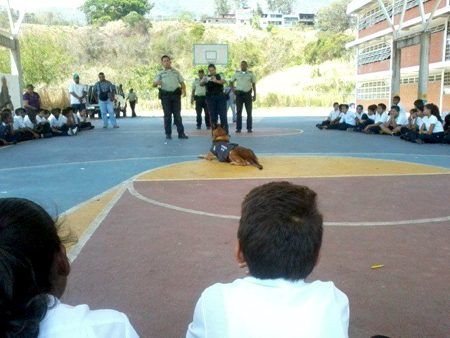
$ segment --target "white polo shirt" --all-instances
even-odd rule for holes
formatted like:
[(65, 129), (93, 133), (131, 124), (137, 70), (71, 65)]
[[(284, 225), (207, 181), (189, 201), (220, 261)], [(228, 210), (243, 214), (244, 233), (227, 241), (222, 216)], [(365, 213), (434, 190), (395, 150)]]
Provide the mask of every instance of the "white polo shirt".
[(388, 112), (386, 110), (380, 117), (379, 123), (380, 121), (382, 125), (383, 124), (384, 124), (388, 122), (390, 118), (390, 116)]
[(48, 123), (48, 120), (44, 117), (41, 118), (39, 115), (36, 115), (36, 121), (38, 124), (41, 123)]
[(31, 120), (27, 114), (24, 119), (24, 122), (23, 122), (25, 126), (31, 129), (32, 129), (36, 126), (35, 125)]
[(434, 128), (432, 133), (437, 133), (444, 132), (443, 126), (441, 122), (437, 119), (437, 117), (433, 115), (431, 115), (427, 120), (425, 123), (426, 129), (427, 131), (430, 130), (431, 125), (434, 125)]
[(328, 114), (328, 118), (332, 121), (338, 118), (340, 115), (341, 114), (339, 110), (333, 110)]
[(398, 126), (408, 125), (408, 120), (405, 113), (400, 112), (398, 116), (396, 117), (395, 121)]
[(349, 305), (347, 296), (334, 286), (333, 282), (325, 282), (317, 281), (307, 284), (303, 280), (295, 282), (282, 279), (263, 280), (252, 277), (247, 277), (228, 284), (216, 284), (206, 289), (202, 294), (196, 306), (193, 318), (193, 322), (189, 325), (186, 337), (191, 338), (295, 338), (303, 337), (312, 338), (348, 338)]
[(131, 338), (135, 338), (139, 337), (135, 330), (134, 330), (125, 314), (112, 310), (97, 310), (93, 311), (86, 305), (81, 305), (73, 307), (62, 303), (56, 299), (50, 303), (48, 312), (40, 324), (40, 330), (38, 338)]
[(340, 123), (345, 123), (354, 126), (356, 125), (356, 118), (358, 118), (358, 114), (355, 112), (348, 111), (344, 114), (343, 114), (341, 118)]
[[(70, 97), (71, 104), (80, 104), (80, 101), (80, 100), (75, 97), (71, 94), (72, 92), (76, 94), (77, 96), (82, 97), (84, 93), (85, 92), (86, 92), (85, 86), (82, 84), (81, 83), (77, 84), (74, 82), (72, 82), (68, 89)], [(81, 103), (86, 103), (86, 98), (83, 98), (82, 102)]]
[(22, 129), (26, 128), (25, 121), (23, 117), (19, 115), (20, 116), (14, 116), (13, 119), (14, 120), (13, 125), (13, 129), (16, 130)]
[(52, 128), (60, 128), (65, 124), (67, 124), (67, 119), (64, 115), (60, 114), (58, 118), (58, 119), (52, 114), (51, 114), (48, 121), (50, 124)]

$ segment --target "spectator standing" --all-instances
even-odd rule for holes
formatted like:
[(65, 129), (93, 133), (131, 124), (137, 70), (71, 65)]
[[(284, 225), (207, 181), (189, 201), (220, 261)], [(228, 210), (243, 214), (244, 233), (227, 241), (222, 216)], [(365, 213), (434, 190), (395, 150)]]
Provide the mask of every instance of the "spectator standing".
[(207, 130), (211, 128), (211, 117), (208, 108), (206, 100), (206, 88), (200, 84), (204, 77), (204, 70), (200, 69), (198, 73), (198, 78), (195, 79), (193, 85), (191, 97), (191, 104), (194, 104), (195, 100), (195, 106), (197, 117), (197, 129), (201, 129), (202, 121), (202, 112), (204, 109), (205, 115), (205, 125), (207, 126)]
[(34, 119), (41, 107), (41, 100), (39, 94), (34, 91), (34, 87), (32, 84), (28, 84), (26, 88), (26, 92), (23, 95), (23, 105), (27, 113), (30, 117), (32, 119)]
[(73, 81), (69, 87), (71, 106), (75, 112), (79, 112), (86, 108), (86, 101), (85, 97), (87, 96), (87, 92), (85, 87), (84, 85), (80, 83), (80, 79), (78, 74), (74, 74), (73, 77)]
[(6, 104), (11, 102), (11, 97), (9, 93), (9, 90), (6, 77), (3, 75), (1, 79), (1, 83), (2, 83), (1, 87), (0, 98), (0, 108), (2, 109), (8, 105)]
[(98, 76), (100, 80), (95, 84), (94, 89), (95, 94), (98, 100), (102, 118), (103, 122), (103, 128), (106, 129), (108, 128), (108, 115), (113, 128), (120, 128), (117, 124), (116, 119), (114, 112), (114, 102), (115, 98), (114, 89), (114, 85), (110, 81), (106, 80), (104, 72), (100, 72)]
[(231, 108), (232, 114), (232, 122), (235, 123), (236, 121), (236, 111), (235, 107), (236, 101), (236, 95), (233, 87), (231, 84), (231, 82), (229, 82), (229, 84), (225, 89), (224, 91), (227, 97), (227, 112), (228, 114), (228, 109)]
[(135, 107), (138, 102), (138, 98), (136, 93), (134, 91), (131, 87), (127, 96), (126, 101), (129, 101), (131, 110), (132, 110), (132, 115), (131, 117), (133, 118), (137, 116), (135, 112)]
[(160, 59), (164, 68), (163, 70), (157, 72), (156, 76), (153, 83), (153, 87), (157, 87), (160, 86), (160, 96), (164, 114), (164, 124), (166, 139), (172, 139), (172, 115), (174, 116), (175, 126), (176, 124), (179, 139), (188, 139), (184, 132), (184, 128), (181, 116), (181, 96), (186, 97), (186, 86), (183, 77), (178, 70), (171, 68), (171, 60), (169, 56), (165, 55)]
[[(230, 81), (232, 85), (236, 81), (236, 97), (237, 119), (236, 132), (240, 134), (242, 127), (242, 118), (243, 106), (245, 105), (247, 116), (247, 131), (252, 133), (252, 104), (256, 99), (256, 78), (254, 74), (250, 71), (248, 71), (248, 65), (246, 61), (241, 61), (241, 71), (236, 71), (236, 72)], [(253, 91), (253, 98), (252, 95), (252, 89)]]

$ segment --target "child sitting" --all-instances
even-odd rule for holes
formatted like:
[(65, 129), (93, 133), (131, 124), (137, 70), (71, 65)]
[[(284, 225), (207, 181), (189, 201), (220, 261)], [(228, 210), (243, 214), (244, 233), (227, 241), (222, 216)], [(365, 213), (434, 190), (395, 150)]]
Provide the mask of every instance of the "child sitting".
[(425, 104), (423, 123), (419, 133), (410, 132), (409, 136), (409, 140), (416, 143), (420, 144), (427, 143), (442, 143), (444, 140), (444, 130), (442, 120), (439, 112), (439, 108), (433, 104)]
[(68, 128), (69, 126), (68, 135), (73, 136), (77, 134), (78, 132), (78, 127), (76, 114), (74, 114), (74, 111), (72, 107), (67, 107), (63, 109), (62, 113), (65, 118), (66, 118), (67, 122), (66, 121)]
[(67, 125), (67, 120), (65, 116), (61, 115), (61, 109), (57, 108), (53, 108), (55, 109), (52, 109), (51, 113), (48, 119), (52, 132), (53, 136), (68, 136), (68, 132), (69, 128)]
[(391, 107), (391, 109), (389, 115), (390, 116), (388, 121), (384, 124), (380, 126), (381, 132), (381, 133), (389, 135), (400, 135), (401, 128), (407, 125), (408, 121), (405, 114), (401, 113), (400, 111), (400, 107), (395, 105)]
[(450, 114), (448, 114), (445, 116), (444, 123), (444, 143), (446, 143), (450, 144)]
[(57, 226), (52, 218), (42, 207), (26, 199), (14, 198), (0, 198), (0, 287), (2, 291), (0, 295), (0, 316), (2, 323), (0, 327), (0, 337), (27, 337), (64, 338), (87, 337), (105, 338), (120, 337), (137, 338), (138, 336), (125, 314), (112, 310), (91, 310), (87, 305), (71, 306), (61, 303), (60, 299), (65, 291), (70, 270), (70, 264), (66, 254), (66, 250), (57, 233)]
[(186, 338), (229, 338), (233, 337), (258, 338), (268, 338), (281, 337), (285, 338), (304, 337), (339, 338), (348, 337), (349, 307), (347, 296), (330, 282), (315, 281), (310, 283), (305, 281), (319, 261), (323, 234), (323, 218), (317, 207), (317, 194), (308, 188), (287, 182), (272, 182), (253, 189), (246, 197), (242, 205), (242, 211), (235, 250), (235, 257), (240, 267), (248, 267), (250, 276), (227, 284), (216, 284), (206, 289), (202, 294), (195, 308), (193, 321), (189, 326)]
[(31, 128), (26, 126), (25, 123), (25, 119), (26, 113), (25, 109), (21, 108), (17, 108), (15, 112), (16, 116), (14, 116), (13, 128), (16, 135), (15, 137), (18, 143), (19, 142), (26, 141), (34, 139), (39, 139), (41, 136), (37, 133), (33, 131), (33, 127)]
[(95, 128), (95, 126), (92, 126), (91, 122), (87, 122), (87, 110), (85, 109), (81, 109), (76, 115), (79, 125), (79, 129), (82, 130), (86, 129), (91, 130)]
[(340, 113), (341, 115), (340, 107), (339, 103), (335, 102), (333, 105), (333, 110), (328, 114), (328, 118), (320, 124), (317, 124), (316, 127), (320, 129), (322, 129), (323, 126), (327, 126), (333, 123), (338, 123), (340, 119)]
[(386, 111), (387, 106), (383, 103), (379, 103), (377, 107), (377, 114), (376, 114), (374, 123), (369, 125), (365, 127), (363, 131), (366, 133), (375, 134), (380, 133), (381, 130), (380, 126), (384, 124), (389, 120), (389, 116), (387, 112)]
[(6, 123), (2, 121), (2, 114), (0, 114), (0, 146), (3, 146), (11, 144), (11, 142), (8, 142), (6, 139), (7, 135), (6, 135), (8, 127), (8, 126)]
[(44, 114), (44, 110), (40, 109), (36, 115), (34, 117), (34, 121), (32, 121), (32, 117), (29, 116), (31, 115), (26, 115), (24, 121), (25, 125), (44, 138), (50, 138), (53, 136), (51, 130), (50, 124), (49, 123), (45, 118)]
[(17, 143), (16, 134), (14, 130), (14, 120), (11, 111), (7, 109), (4, 109), (1, 114), (1, 120), (0, 124), (1, 124), (0, 138), (6, 142), (2, 142), (4, 145), (9, 144), (15, 144)]
[(356, 128), (359, 122), (358, 116), (355, 112), (349, 111), (349, 107), (347, 104), (343, 104), (339, 107), (341, 107), (341, 111), (340, 120), (338, 124), (333, 124), (328, 126), (324, 126), (323, 129), (328, 129), (349, 130), (355, 130), (352, 128)]
[(366, 113), (362, 114), (361, 121), (361, 123), (355, 129), (355, 131), (362, 132), (367, 126), (375, 123), (376, 112), (377, 110), (377, 105), (373, 104), (368, 107), (367, 115)]

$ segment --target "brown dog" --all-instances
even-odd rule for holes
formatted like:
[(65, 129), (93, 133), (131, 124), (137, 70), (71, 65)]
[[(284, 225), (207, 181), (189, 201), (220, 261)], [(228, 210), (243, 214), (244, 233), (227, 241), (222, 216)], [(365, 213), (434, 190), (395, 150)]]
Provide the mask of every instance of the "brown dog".
[(214, 126), (212, 132), (213, 144), (208, 154), (206, 155), (199, 155), (199, 157), (210, 161), (217, 157), (220, 162), (228, 162), (232, 165), (244, 166), (249, 165), (254, 165), (262, 171), (263, 167), (258, 161), (258, 159), (253, 151), (249, 149), (245, 148), (229, 142), (230, 137), (226, 132), (221, 126)]

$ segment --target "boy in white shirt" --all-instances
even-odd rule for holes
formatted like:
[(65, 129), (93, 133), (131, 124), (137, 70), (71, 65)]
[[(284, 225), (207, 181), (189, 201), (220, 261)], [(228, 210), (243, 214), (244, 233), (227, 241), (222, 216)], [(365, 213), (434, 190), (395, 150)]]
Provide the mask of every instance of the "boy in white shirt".
[(17, 108), (15, 112), (13, 127), (16, 134), (15, 138), (16, 138), (17, 142), (20, 142), (35, 139), (39, 139), (40, 135), (37, 133), (33, 131), (33, 129), (34, 125), (30, 121), (29, 125), (32, 126), (31, 128), (26, 126), (25, 121), (26, 113), (25, 109), (21, 108)]
[(61, 109), (57, 108), (53, 108), (55, 109), (52, 109), (51, 114), (48, 119), (49, 124), (50, 122), (50, 128), (51, 126), (53, 136), (68, 136), (69, 134), (68, 135), (69, 128), (67, 124), (67, 118), (61, 114)]
[(66, 119), (67, 126), (69, 127), (68, 134), (68, 135), (73, 136), (77, 135), (78, 131), (78, 122), (76, 114), (74, 113), (74, 109), (71, 107), (67, 107), (63, 109), (62, 114)]
[(362, 132), (367, 126), (375, 123), (375, 119), (377, 110), (377, 105), (373, 104), (368, 107), (368, 109), (367, 113), (362, 114), (360, 123), (356, 129), (355, 127), (355, 131)]
[(358, 116), (355, 112), (349, 111), (349, 106), (346, 104), (341, 104), (340, 107), (341, 114), (340, 115), (339, 123), (336, 124), (336, 123), (325, 126), (324, 125), (322, 129), (329, 129), (348, 130), (352, 130), (358, 125), (359, 121)]
[(394, 96), (392, 105), (394, 106), (398, 106), (399, 108), (399, 112), (401, 116), (402, 114), (406, 116), (406, 111), (402, 103), (400, 103), (401, 98), (398, 96)]
[(380, 126), (386, 123), (389, 119), (389, 115), (387, 111), (386, 112), (387, 107), (384, 103), (380, 103), (377, 107), (377, 114), (376, 114), (374, 123), (369, 125), (364, 128), (364, 132), (367, 133), (373, 134), (377, 134), (381, 132), (381, 130)]
[(235, 257), (241, 268), (248, 268), (250, 276), (227, 284), (216, 284), (206, 289), (201, 296), (196, 306), (192, 322), (189, 326), (186, 338), (272, 338), (276, 337), (291, 338), (305, 337), (338, 338), (348, 337), (349, 307), (347, 296), (334, 286), (332, 282), (317, 281), (310, 283), (305, 282), (305, 278), (311, 273), (319, 261), (323, 232), (323, 218), (317, 207), (316, 193), (308, 188), (287, 182), (272, 182), (253, 189), (246, 197), (242, 205), (242, 211), (235, 251)]
[(75, 115), (78, 121), (79, 126), (79, 130), (83, 130), (86, 129), (91, 130), (95, 128), (95, 126), (92, 126), (91, 122), (87, 122), (87, 110), (85, 109), (83, 109)]
[(384, 124), (380, 126), (381, 132), (381, 133), (389, 135), (400, 135), (400, 132), (401, 128), (408, 124), (408, 121), (405, 114), (400, 113), (400, 109), (399, 106), (394, 105), (393, 107), (392, 105), (389, 115), (390, 117), (388, 121)]
[(320, 124), (317, 124), (316, 127), (320, 129), (323, 129), (323, 126), (327, 126), (333, 123), (338, 123), (340, 119), (340, 113), (341, 115), (340, 107), (339, 103), (335, 102), (333, 105), (333, 110), (328, 114), (328, 118)]

